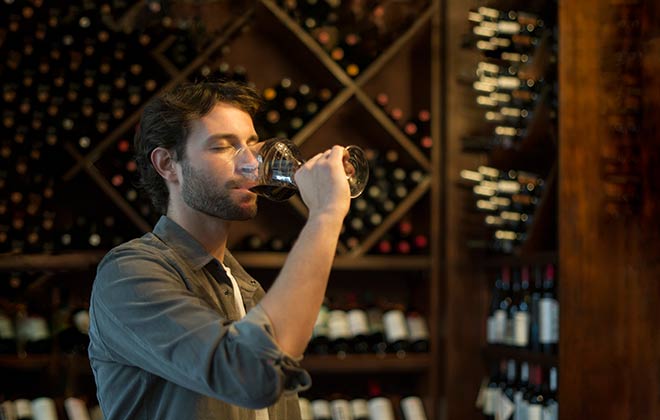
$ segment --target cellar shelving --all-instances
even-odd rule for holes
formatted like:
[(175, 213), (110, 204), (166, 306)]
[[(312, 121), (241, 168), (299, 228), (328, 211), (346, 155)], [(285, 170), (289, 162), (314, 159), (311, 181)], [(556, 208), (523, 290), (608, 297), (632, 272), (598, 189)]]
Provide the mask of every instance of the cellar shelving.
[[(422, 372), (427, 370), (430, 363), (430, 356), (426, 354), (418, 354), (410, 353), (404, 356), (390, 355), (349, 354), (344, 356), (332, 355), (307, 355), (300, 364), (311, 373), (329, 373), (352, 374), (412, 372)], [(55, 368), (59, 366), (65, 368), (69, 372), (80, 375), (91, 375), (92, 373), (87, 357), (82, 355), (68, 354), (51, 354), (47, 355), (30, 355), (25, 357), (0, 355), (0, 368), (22, 371), (36, 371)]]

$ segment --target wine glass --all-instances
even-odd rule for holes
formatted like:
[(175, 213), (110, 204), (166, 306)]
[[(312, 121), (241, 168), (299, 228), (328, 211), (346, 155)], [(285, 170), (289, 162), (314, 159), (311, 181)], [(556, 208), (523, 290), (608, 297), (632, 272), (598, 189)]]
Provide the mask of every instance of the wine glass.
[[(251, 149), (258, 162), (258, 167), (251, 178), (258, 184), (249, 190), (275, 201), (284, 201), (294, 195), (298, 189), (294, 179), (294, 174), (305, 162), (297, 146), (289, 139), (275, 138), (256, 143)], [(359, 196), (363, 191), (367, 183), (369, 172), (368, 162), (362, 149), (356, 145), (346, 146), (343, 161), (347, 179), (349, 183), (351, 198)]]

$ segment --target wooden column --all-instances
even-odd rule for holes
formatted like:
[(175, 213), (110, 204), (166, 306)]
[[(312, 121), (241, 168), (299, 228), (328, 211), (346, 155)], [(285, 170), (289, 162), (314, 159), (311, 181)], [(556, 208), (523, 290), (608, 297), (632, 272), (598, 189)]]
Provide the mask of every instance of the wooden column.
[(560, 86), (559, 120), (560, 134), (559, 181), (560, 319), (560, 418), (565, 419), (660, 419), (660, 210), (660, 7), (655, 0), (562, 0), (560, 4), (560, 39), (559, 52)]

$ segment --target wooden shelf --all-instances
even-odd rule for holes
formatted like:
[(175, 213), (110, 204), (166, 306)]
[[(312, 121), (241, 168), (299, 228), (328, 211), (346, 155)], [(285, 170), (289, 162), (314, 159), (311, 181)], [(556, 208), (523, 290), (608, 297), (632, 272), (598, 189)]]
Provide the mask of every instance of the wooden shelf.
[[(386, 255), (376, 255), (372, 256), (362, 256), (358, 257), (340, 256), (336, 257), (333, 264), (333, 269), (338, 270), (399, 270), (403, 271), (410, 270), (428, 270), (431, 264), (431, 260), (429, 256), (422, 255), (410, 256)], [(231, 254), (246, 268), (280, 269), (284, 263), (287, 253), (263, 252), (236, 252)]]
[[(393, 354), (378, 356), (374, 354), (351, 354), (341, 357), (334, 355), (306, 355), (300, 364), (311, 373), (344, 373), (349, 374), (363, 372), (421, 372), (429, 369), (431, 361), (430, 355), (426, 353), (410, 353), (403, 357), (398, 357)], [(50, 355), (33, 355), (22, 358), (14, 355), (0, 355), (0, 369), (12, 369), (24, 371), (43, 370), (57, 364), (61, 366), (67, 371), (75, 370), (74, 373), (83, 375), (92, 373), (88, 358), (84, 355), (54, 354)]]
[(41, 370), (45, 369), (51, 366), (56, 360), (54, 356), (50, 354), (44, 355), (33, 355), (24, 357), (20, 357), (15, 355), (0, 355), (0, 368), (5, 369), (11, 369), (24, 371)]
[(530, 253), (518, 255), (513, 255), (491, 256), (470, 261), (470, 265), (477, 265), (484, 268), (507, 266), (512, 266), (516, 267), (528, 265), (558, 264), (559, 258), (557, 251), (549, 251), (547, 252)]
[(21, 271), (29, 272), (34, 271), (59, 272), (74, 271), (82, 271), (93, 270), (101, 259), (107, 252), (107, 250), (93, 250), (91, 251), (75, 251), (58, 254), (0, 254), (0, 272)]
[(525, 349), (501, 345), (489, 345), (484, 348), (483, 352), (486, 359), (492, 361), (503, 359), (513, 359), (520, 362), (527, 362), (531, 364), (537, 364), (546, 367), (558, 366), (559, 360), (558, 356), (555, 354), (551, 354), (536, 352)]
[(347, 374), (364, 373), (414, 372), (420, 372), (429, 371), (431, 366), (431, 356), (428, 354), (416, 354), (412, 353), (400, 358), (395, 355), (391, 354), (380, 356), (372, 354), (355, 355), (351, 354), (341, 358), (336, 355), (310, 355), (305, 357), (301, 363), (302, 366), (311, 373), (330, 373), (334, 374), (341, 373)]
[[(57, 254), (0, 254), (0, 272), (21, 271), (36, 271), (57, 272), (93, 270), (107, 252), (107, 250), (93, 251), (80, 251)], [(358, 257), (339, 256), (334, 260), (333, 269), (342, 270), (427, 270), (431, 264), (430, 256), (423, 255), (405, 256), (393, 255), (375, 255)], [(288, 253), (264, 252), (236, 252), (232, 254), (245, 268), (255, 268), (278, 269), (282, 267)]]

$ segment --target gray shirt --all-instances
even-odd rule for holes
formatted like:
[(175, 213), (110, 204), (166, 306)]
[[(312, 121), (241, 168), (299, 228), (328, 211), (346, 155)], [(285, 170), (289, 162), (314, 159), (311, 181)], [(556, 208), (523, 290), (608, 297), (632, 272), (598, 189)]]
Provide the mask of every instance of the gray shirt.
[(163, 215), (152, 232), (117, 247), (110, 251), (99, 264), (90, 302), (90, 337), (89, 356), (97, 386), (98, 401), (107, 420), (124, 419), (174, 420), (189, 419), (254, 420), (256, 408), (268, 407), (270, 419), (300, 420), (297, 392), (309, 388), (311, 381), (308, 373), (299, 366), (299, 362), (283, 352), (274, 340), (272, 324), (258, 302), (266, 292), (248, 275), (228, 251), (223, 262), (231, 271), (241, 291), (247, 315), (242, 319), (236, 307), (231, 282), (221, 264), (178, 224)]

